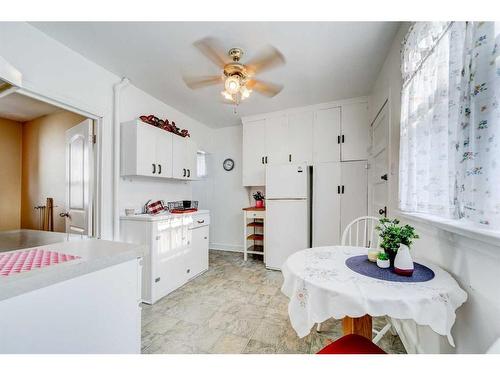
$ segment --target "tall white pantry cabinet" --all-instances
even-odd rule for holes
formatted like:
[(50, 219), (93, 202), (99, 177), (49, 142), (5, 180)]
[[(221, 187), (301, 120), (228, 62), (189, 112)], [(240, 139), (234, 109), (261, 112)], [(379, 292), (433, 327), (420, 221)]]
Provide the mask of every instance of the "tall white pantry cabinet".
[(367, 215), (367, 163), (370, 138), (368, 116), (368, 103), (366, 98), (358, 98), (339, 102), (292, 109), (280, 112), (248, 117), (243, 119), (243, 186), (265, 186), (265, 167), (272, 164), (304, 164), (313, 165), (313, 246), (340, 244), (341, 233), (348, 223), (357, 217)]

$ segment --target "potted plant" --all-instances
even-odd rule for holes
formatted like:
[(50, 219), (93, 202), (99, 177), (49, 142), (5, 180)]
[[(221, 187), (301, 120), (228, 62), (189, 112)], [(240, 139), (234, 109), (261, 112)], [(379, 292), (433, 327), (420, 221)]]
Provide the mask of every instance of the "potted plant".
[(376, 228), (380, 233), (381, 241), (380, 246), (385, 252), (389, 258), (391, 266), (394, 266), (394, 261), (401, 244), (402, 244), (408, 247), (412, 244), (413, 240), (419, 238), (419, 237), (414, 228), (409, 225), (399, 225), (400, 221), (396, 219), (391, 220), (386, 218), (381, 218)]
[(253, 194), (253, 198), (255, 199), (256, 203), (255, 207), (257, 208), (261, 208), (264, 206), (263, 202), (265, 198), (263, 194), (259, 191), (257, 191), (257, 192)]
[(390, 267), (390, 263), (389, 258), (387, 254), (383, 252), (380, 252), (377, 257), (377, 261), (376, 262), (378, 267), (383, 268), (388, 268)]

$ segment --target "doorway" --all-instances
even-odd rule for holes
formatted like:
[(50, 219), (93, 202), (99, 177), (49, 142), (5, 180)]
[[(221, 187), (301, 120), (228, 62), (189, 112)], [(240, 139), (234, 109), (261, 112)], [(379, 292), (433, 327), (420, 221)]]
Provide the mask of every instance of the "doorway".
[(14, 92), (0, 97), (0, 162), (3, 167), (0, 173), (0, 231), (38, 231), (66, 233), (92, 237), (96, 236), (96, 185), (97, 178), (96, 151), (96, 126), (95, 121), (82, 115), (18, 92)]

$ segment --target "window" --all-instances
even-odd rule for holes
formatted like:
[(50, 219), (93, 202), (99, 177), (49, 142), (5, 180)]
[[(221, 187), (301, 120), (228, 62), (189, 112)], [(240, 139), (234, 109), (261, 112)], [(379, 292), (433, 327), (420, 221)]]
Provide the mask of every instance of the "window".
[(402, 47), (402, 76), (403, 80), (400, 145), (399, 202), (401, 211), (427, 213), (450, 219), (467, 219), (495, 229), (500, 229), (500, 60), (499, 56), (500, 42), (499, 23), (491, 22), (416, 22), (409, 30)]
[(203, 151), (199, 150), (198, 152), (197, 150), (197, 174), (198, 178), (203, 178), (207, 177), (206, 158), (206, 153)]

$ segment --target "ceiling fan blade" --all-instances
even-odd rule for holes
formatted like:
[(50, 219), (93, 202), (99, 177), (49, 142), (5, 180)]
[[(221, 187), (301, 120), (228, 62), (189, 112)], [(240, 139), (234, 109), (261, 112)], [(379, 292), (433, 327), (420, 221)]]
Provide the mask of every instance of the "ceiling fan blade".
[(216, 76), (198, 76), (196, 77), (184, 76), (183, 79), (187, 86), (192, 89), (197, 89), (208, 86), (218, 84), (223, 82), (223, 78), (219, 75), (214, 75)]
[(229, 57), (225, 52), (219, 41), (216, 39), (211, 37), (207, 37), (194, 42), (194, 46), (198, 48), (202, 53), (219, 67), (223, 68), (225, 64), (229, 63), (231, 61)]
[(268, 47), (261, 52), (261, 53), (245, 64), (248, 70), (254, 75), (260, 72), (271, 69), (278, 66), (283, 65), (287, 62), (284, 57), (279, 50), (272, 46), (268, 46)]
[(280, 85), (262, 81), (252, 79), (248, 81), (246, 85), (248, 89), (254, 90), (258, 92), (263, 95), (270, 97), (274, 97), (276, 95), (283, 89), (283, 85)]

